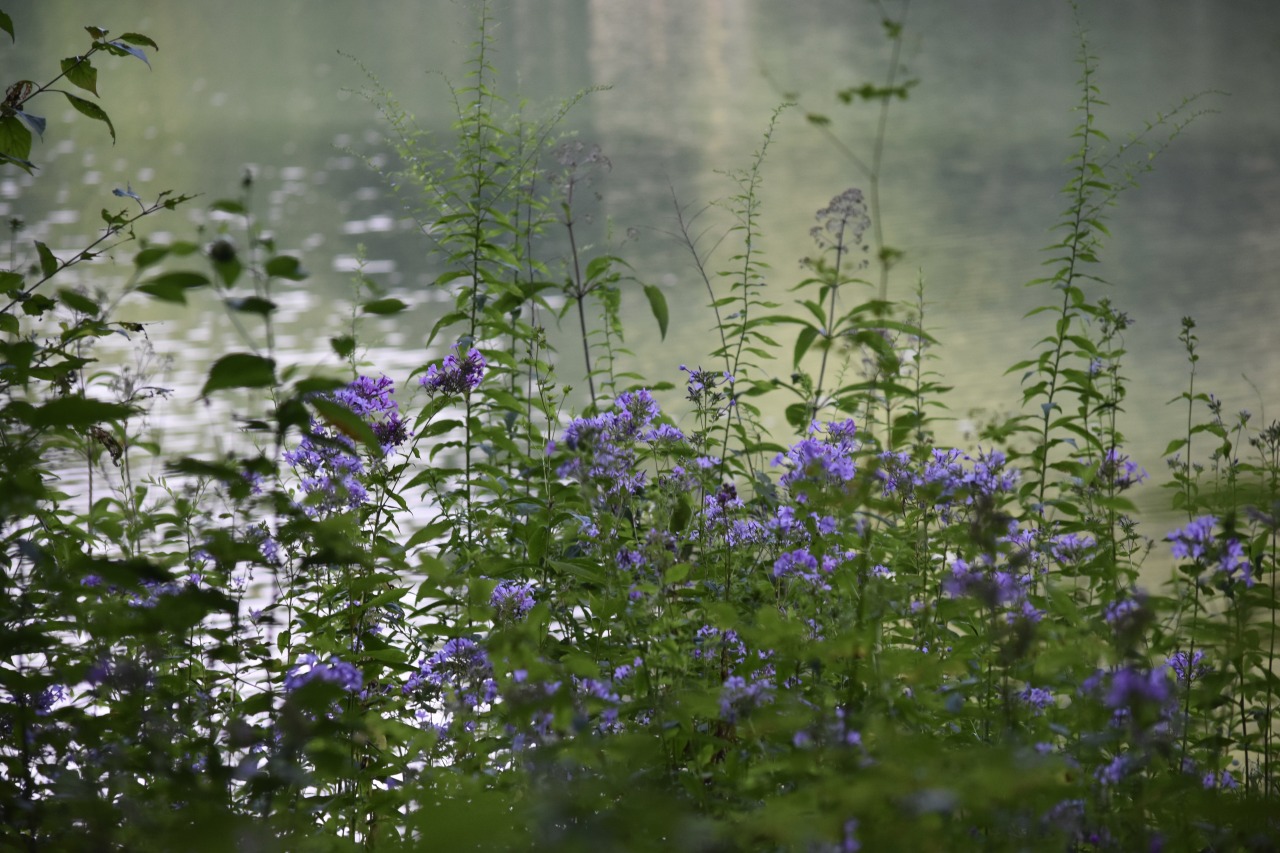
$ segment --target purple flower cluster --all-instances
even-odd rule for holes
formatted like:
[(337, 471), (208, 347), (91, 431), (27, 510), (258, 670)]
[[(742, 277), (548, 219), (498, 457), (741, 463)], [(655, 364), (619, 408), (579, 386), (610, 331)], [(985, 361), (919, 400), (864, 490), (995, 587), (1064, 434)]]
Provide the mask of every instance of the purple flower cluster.
[(805, 503), (808, 498), (805, 489), (811, 487), (840, 487), (852, 480), (856, 473), (853, 457), (859, 446), (855, 439), (856, 427), (852, 418), (841, 421), (828, 423), (821, 439), (819, 434), (824, 432), (816, 421), (810, 426), (808, 438), (803, 439), (775, 457), (772, 465), (777, 466), (787, 463), (789, 469), (780, 479), (780, 485), (792, 489), (798, 503)]
[(1213, 667), (1209, 664), (1203, 662), (1204, 652), (1196, 649), (1190, 656), (1187, 652), (1179, 651), (1169, 656), (1166, 662), (1167, 667), (1172, 670), (1179, 685), (1187, 686), (1191, 682), (1212, 671)]
[(442, 694), (446, 700), (468, 710), (473, 710), (482, 704), (490, 703), (497, 697), (497, 687), (488, 655), (476, 642), (467, 638), (454, 638), (449, 640), (437, 651), (420, 662), (419, 671), (410, 676), (402, 690), (406, 695), (425, 690)]
[(1098, 482), (1119, 491), (1127, 489), (1148, 479), (1148, 474), (1127, 456), (1123, 454), (1115, 447), (1106, 452), (1099, 469)]
[(1194, 519), (1182, 528), (1173, 531), (1167, 536), (1174, 557), (1192, 561), (1204, 566), (1213, 566), (1223, 584), (1229, 586), (1239, 579), (1248, 587), (1253, 587), (1252, 566), (1239, 540), (1233, 537), (1219, 537), (1216, 532), (1217, 518), (1209, 515)]
[(341, 660), (335, 655), (330, 655), (327, 660), (321, 660), (314, 654), (308, 653), (302, 655), (296, 665), (290, 669), (286, 676), (284, 687), (287, 692), (291, 692), (312, 681), (322, 681), (336, 684), (343, 689), (350, 692), (358, 692), (363, 684), (363, 675), (355, 665)]
[[(636, 472), (636, 442), (667, 443), (683, 440), (683, 435), (673, 428), (653, 427), (654, 422), (661, 414), (659, 406), (648, 390), (620, 393), (611, 410), (594, 416), (574, 419), (565, 428), (563, 442), (573, 456), (557, 470), (559, 476), (577, 478), (580, 482), (594, 484), (606, 496), (638, 493), (645, 483), (645, 472)], [(554, 450), (554, 444), (547, 449)]]
[(495, 612), (495, 619), (500, 622), (513, 622), (521, 620), (533, 607), (535, 603), (533, 596), (533, 584), (529, 582), (503, 581), (496, 586), (490, 597), (490, 604)]
[[(311, 498), (306, 510), (311, 514), (356, 509), (368, 499), (368, 493), (361, 479), (366, 470), (353, 440), (338, 429), (313, 420), (308, 433), (294, 450), (285, 452), (284, 457), (299, 475), (303, 491)], [(394, 387), (390, 379), (359, 376), (347, 386), (333, 394), (332, 398), (368, 422), (381, 442), (384, 456), (408, 438), (408, 430), (391, 395)]]
[[(462, 395), (468, 394), (481, 384), (487, 365), (485, 358), (478, 349), (473, 347), (461, 358), (455, 353), (448, 354), (440, 365), (431, 365), (419, 381), (429, 394)], [(459, 350), (459, 345), (455, 344), (454, 351)]]

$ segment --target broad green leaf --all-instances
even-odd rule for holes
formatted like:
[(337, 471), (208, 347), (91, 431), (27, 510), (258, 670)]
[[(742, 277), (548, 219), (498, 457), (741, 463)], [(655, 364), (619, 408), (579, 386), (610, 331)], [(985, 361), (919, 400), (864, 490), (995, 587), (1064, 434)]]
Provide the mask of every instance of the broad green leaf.
[(5, 270), (0, 272), (0, 291), (12, 296), (15, 295), (9, 291), (16, 289), (20, 290), (24, 287), (25, 279), (20, 273)]
[(0, 29), (9, 34), (12, 42), (16, 41), (15, 33), (11, 19), (9, 15), (2, 11), (0, 11)]
[(187, 291), (193, 289), (210, 285), (210, 280), (204, 274), (186, 271), (178, 271), (160, 275), (140, 285), (138, 290), (163, 301), (185, 304)]
[(26, 126), (42, 138), (47, 124), (46, 119), (17, 109), (14, 113)]
[(0, 332), (11, 334), (17, 334), (20, 328), (19, 320), (16, 315), (10, 312), (0, 313)]
[(331, 346), (335, 353), (341, 358), (346, 359), (354, 352), (356, 341), (352, 336), (338, 336), (330, 339)]
[(236, 200), (225, 199), (213, 202), (209, 208), (211, 210), (240, 215), (247, 215), (247, 211), (243, 204)]
[(68, 81), (74, 85), (98, 96), (97, 85), (97, 70), (92, 64), (88, 57), (82, 56), (75, 56), (61, 60), (61, 69)]
[(161, 261), (169, 254), (170, 248), (167, 246), (152, 246), (141, 250), (135, 256), (134, 262), (136, 267), (140, 270), (153, 265)]
[(645, 285), (644, 290), (654, 316), (659, 326), (661, 339), (665, 339), (669, 321), (669, 311), (665, 296), (659, 287), (655, 285)]
[(265, 271), (268, 276), (277, 277), (297, 281), (306, 279), (309, 275), (296, 257), (285, 255), (270, 258), (265, 265)]
[(25, 162), (30, 153), (32, 142), (32, 136), (30, 131), (22, 121), (15, 115), (7, 115), (0, 119), (0, 153)]
[(27, 418), (29, 425), (38, 428), (67, 427), (79, 429), (103, 422), (127, 419), (135, 410), (130, 406), (87, 398), (70, 396), (53, 399), (35, 408)]
[(74, 310), (90, 316), (97, 316), (100, 312), (101, 308), (96, 301), (82, 294), (67, 288), (61, 288), (58, 292), (59, 298), (64, 304)]
[(113, 124), (105, 111), (100, 107), (92, 102), (63, 91), (66, 98), (77, 111), (93, 119), (101, 121), (107, 124), (113, 143), (117, 140)]
[(271, 359), (249, 353), (231, 353), (220, 358), (209, 371), (208, 377), (201, 391), (200, 397), (207, 397), (211, 392), (224, 389), (238, 388), (266, 387), (275, 384), (275, 361)]
[(384, 298), (363, 303), (361, 307), (364, 313), (379, 315), (392, 315), (406, 310), (409, 306), (400, 300), (395, 298)]
[(275, 310), (277, 306), (273, 301), (257, 296), (238, 298), (234, 297), (225, 299), (225, 304), (233, 311), (258, 314), (265, 317)]
[(40, 261), (41, 271), (45, 279), (49, 278), (59, 269), (59, 262), (50, 249), (43, 243), (39, 241), (34, 241)]

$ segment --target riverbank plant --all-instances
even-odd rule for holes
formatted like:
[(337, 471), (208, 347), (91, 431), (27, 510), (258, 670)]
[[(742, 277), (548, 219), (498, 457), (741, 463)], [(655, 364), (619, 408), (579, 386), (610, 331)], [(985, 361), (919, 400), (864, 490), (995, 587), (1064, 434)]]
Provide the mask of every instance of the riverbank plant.
[[(1276, 571), (1280, 507), (1280, 426), (1258, 424), (1195, 385), (1198, 340), (1190, 317), (1180, 330), (1192, 377), (1170, 414), (1171, 501), (1185, 519), (1173, 532), (1143, 526), (1129, 497), (1159, 460), (1131, 460), (1123, 439), (1127, 313), (1100, 273), (1106, 209), (1200, 108), (1194, 98), (1114, 148), (1098, 126), (1096, 63), (1082, 34), (1080, 121), (1039, 307), (1026, 320), (1046, 328), (1033, 356), (1009, 368), (1023, 388), (1023, 413), (987, 427), (972, 448), (940, 445), (933, 425), (947, 411), (923, 277), (903, 299), (889, 289), (893, 251), (874, 220), (886, 107), (908, 84), (849, 89), (882, 107), (871, 200), (857, 186), (814, 202), (813, 246), (796, 280), (767, 266), (760, 214), (769, 147), (787, 111), (774, 113), (747, 167), (729, 171), (728, 233), (706, 235), (678, 201), (673, 217), (717, 331), (704, 360), (649, 378), (627, 370), (623, 297), (642, 294), (663, 335), (676, 330), (662, 294), (585, 231), (583, 182), (608, 176), (605, 152), (558, 129), (579, 95), (541, 119), (500, 97), (486, 16), (464, 82), (449, 85), (456, 116), (450, 137), (428, 135), (371, 76), (368, 97), (382, 111), (397, 161), (379, 169), (419, 221), (452, 304), (422, 336), (422, 366), (392, 377), (362, 359), (360, 317), (396, 315), (407, 306), (361, 279), (348, 328), (332, 338), (333, 368), (314, 372), (283, 362), (273, 339), (278, 294), (308, 273), (255, 226), (252, 177), (197, 239), (139, 243), (124, 294), (61, 285), (66, 271), (133, 237), (134, 222), (191, 200), (168, 193), (149, 203), (125, 187), (100, 240), (63, 259), (16, 233), (5, 273), (1, 377), (0, 834), (7, 849), (1088, 850), (1273, 849), (1280, 835)], [(200, 397), (235, 401), (237, 451), (170, 458), (145, 434), (146, 411), (165, 402), (141, 371), (112, 371), (96, 361), (95, 340), (123, 336), (143, 348), (148, 330), (124, 318), (131, 299), (182, 302), (195, 290), (211, 291), (235, 320), (239, 343), (209, 366)], [(7, 162), (31, 169), (27, 99), (50, 88), (15, 84), (0, 116)], [(151, 39), (90, 29), (94, 50), (61, 66), (77, 86), (94, 51), (139, 56)], [(546, 330), (559, 321), (577, 330), (574, 352), (555, 353)], [(1177, 567), (1165, 584), (1140, 580), (1153, 554)], [(59, 477), (74, 466), (87, 472), (88, 494), (64, 492)], [(764, 411), (783, 411), (787, 428), (769, 433)], [(889, 21), (895, 68), (904, 23)]]

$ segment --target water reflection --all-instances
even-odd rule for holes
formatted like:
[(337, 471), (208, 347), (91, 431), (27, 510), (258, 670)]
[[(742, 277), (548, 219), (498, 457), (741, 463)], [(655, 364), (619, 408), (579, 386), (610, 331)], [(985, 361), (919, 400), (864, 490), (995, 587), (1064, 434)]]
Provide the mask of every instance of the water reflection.
[[(38, 181), (12, 170), (0, 174), (0, 215), (25, 217), (24, 239), (42, 239), (61, 254), (83, 245), (113, 187), (129, 185), (145, 197), (165, 188), (204, 194), (203, 202), (234, 194), (246, 164), (256, 171), (255, 205), (282, 250), (302, 253), (314, 277), (278, 293), (284, 361), (332, 363), (326, 338), (346, 324), (357, 269), (415, 307), (397, 322), (370, 322), (373, 363), (392, 376), (422, 362), (424, 332), (449, 295), (428, 287), (434, 276), (418, 226), (356, 156), (384, 157), (374, 108), (350, 92), (368, 83), (340, 48), (367, 64), (428, 130), (444, 131), (452, 117), (444, 83), (422, 72), (434, 67), (462, 81), (472, 12), (466, 4), (385, 2), (373, 13), (335, 6), (227, 0), (218, 11), (159, 0), (44, 0), (12, 12), (20, 37), (10, 67), (37, 70), (80, 44), (82, 18), (150, 34), (162, 45), (153, 72), (118, 62), (102, 72), (102, 91), (121, 138), (113, 149), (101, 128), (52, 106)], [(772, 110), (788, 91), (803, 95), (803, 107), (784, 118), (765, 176), (765, 246), (779, 292), (799, 279), (812, 212), (862, 176), (804, 124), (803, 110), (829, 113), (842, 140), (864, 152), (874, 132), (873, 112), (840, 107), (833, 90), (880, 77), (887, 52), (873, 7), (843, 0), (772, 4), (763, 0), (541, 0), (537, 2), (495, 3), (497, 71), (512, 95), (547, 104), (593, 84), (612, 84), (574, 109), (566, 127), (601, 147), (615, 166), (600, 182), (593, 241), (607, 249), (635, 229), (623, 251), (645, 281), (663, 284), (680, 323), (660, 346), (639, 295), (627, 301), (639, 373), (673, 379), (675, 364), (704, 360), (710, 315), (684, 250), (661, 233), (672, 229), (672, 191), (696, 206), (734, 190), (715, 170), (746, 166)], [(1176, 335), (1180, 316), (1195, 315), (1201, 330), (1200, 383), (1242, 409), (1280, 400), (1280, 374), (1272, 368), (1280, 348), (1280, 163), (1280, 5), (1262, 0), (1208, 5), (1191, 0), (1083, 4), (1102, 69), (1105, 127), (1131, 128), (1191, 92), (1214, 87), (1234, 93), (1182, 135), (1114, 213), (1104, 269), (1115, 301), (1138, 321), (1126, 335), (1131, 385), (1125, 424), (1133, 456), (1158, 477), (1172, 420), (1165, 404), (1186, 386)], [(1002, 370), (1028, 353), (1045, 329), (1018, 319), (1042, 297), (1021, 285), (1042, 273), (1040, 248), (1059, 212), (1077, 93), (1073, 20), (1066, 4), (1000, 0), (978, 4), (916, 0), (909, 19), (905, 71), (923, 82), (892, 114), (883, 182), (887, 239), (908, 254), (893, 287), (902, 295), (922, 273), (931, 304), (927, 322), (943, 343), (939, 368), (957, 389), (949, 403), (962, 421), (972, 408), (1013, 409), (1018, 381)], [(137, 299), (121, 306), (131, 320), (165, 323), (156, 345), (176, 355), (177, 411), (190, 410), (206, 364), (235, 333), (212, 303), (181, 312)], [(130, 270), (101, 262), (79, 273), (80, 284), (120, 288)], [(192, 442), (214, 413), (165, 421), (175, 438)], [(195, 207), (155, 226), (183, 239), (202, 221)]]

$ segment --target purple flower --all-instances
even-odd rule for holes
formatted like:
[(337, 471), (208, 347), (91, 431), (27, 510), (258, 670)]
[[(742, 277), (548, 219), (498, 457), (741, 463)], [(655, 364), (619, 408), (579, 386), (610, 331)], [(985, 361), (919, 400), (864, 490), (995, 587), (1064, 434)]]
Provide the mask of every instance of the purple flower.
[(1104, 701), (1107, 706), (1115, 710), (1130, 709), (1144, 705), (1165, 706), (1173, 696), (1170, 682), (1162, 668), (1145, 671), (1130, 667), (1126, 667), (1115, 672), (1112, 677), (1110, 687)]
[(1238, 539), (1232, 537), (1219, 540), (1215, 531), (1217, 520), (1215, 516), (1202, 516), (1190, 522), (1184, 527), (1173, 531), (1165, 538), (1172, 543), (1171, 550), (1174, 557), (1191, 560), (1206, 566), (1211, 566), (1222, 578), (1223, 584), (1229, 586), (1239, 578), (1248, 587), (1253, 587), (1252, 565)]
[(772, 465), (777, 466), (786, 463), (790, 469), (780, 479), (780, 485), (793, 489), (810, 485), (821, 486), (846, 484), (855, 477), (856, 468), (852, 457), (859, 445), (854, 439), (856, 428), (852, 419), (843, 421), (827, 423), (825, 434), (820, 440), (817, 436), (823, 431), (816, 421), (811, 425), (808, 438), (803, 439), (775, 457)]
[(495, 618), (501, 622), (513, 622), (522, 619), (533, 607), (535, 602), (532, 595), (533, 584), (529, 582), (503, 581), (496, 586), (491, 595), (490, 602), (495, 611)]
[(1166, 537), (1172, 544), (1172, 553), (1174, 557), (1196, 560), (1202, 559), (1206, 554), (1206, 549), (1213, 544), (1213, 530), (1217, 522), (1215, 516), (1202, 516), (1190, 522), (1184, 527), (1173, 531)]
[(460, 346), (456, 343), (453, 348), (456, 352), (448, 354), (440, 365), (431, 365), (419, 381), (431, 396), (440, 393), (448, 395), (468, 394), (480, 385), (488, 364), (480, 351), (473, 347), (460, 359), (456, 353)]
[(1184, 685), (1212, 671), (1212, 666), (1202, 662), (1204, 655), (1203, 650), (1196, 650), (1190, 655), (1182, 651), (1175, 652), (1167, 660), (1165, 665), (1174, 672), (1177, 682)]
[(298, 663), (287, 673), (284, 687), (287, 692), (291, 692), (313, 681), (323, 681), (333, 683), (350, 692), (356, 692), (361, 689), (363, 682), (362, 672), (354, 665), (340, 660), (336, 655), (332, 655), (323, 662), (314, 654), (308, 653), (301, 656)]
[(439, 650), (419, 663), (419, 671), (410, 677), (402, 690), (406, 695), (424, 688), (431, 688), (443, 694), (445, 698), (467, 709), (474, 709), (481, 704), (492, 702), (497, 694), (497, 685), (493, 678), (493, 671), (486, 652), (473, 640), (466, 638), (454, 638), (447, 641)]
[(726, 679), (723, 685), (720, 698), (720, 707), (721, 717), (728, 722), (735, 722), (742, 716), (754, 709), (770, 703), (773, 699), (773, 681), (767, 676), (748, 680), (741, 676), (734, 675)]
[(1099, 469), (1098, 479), (1104, 484), (1112, 486), (1117, 490), (1123, 490), (1145, 481), (1148, 477), (1147, 473), (1125, 455), (1121, 454), (1117, 448), (1112, 448), (1106, 452)]

